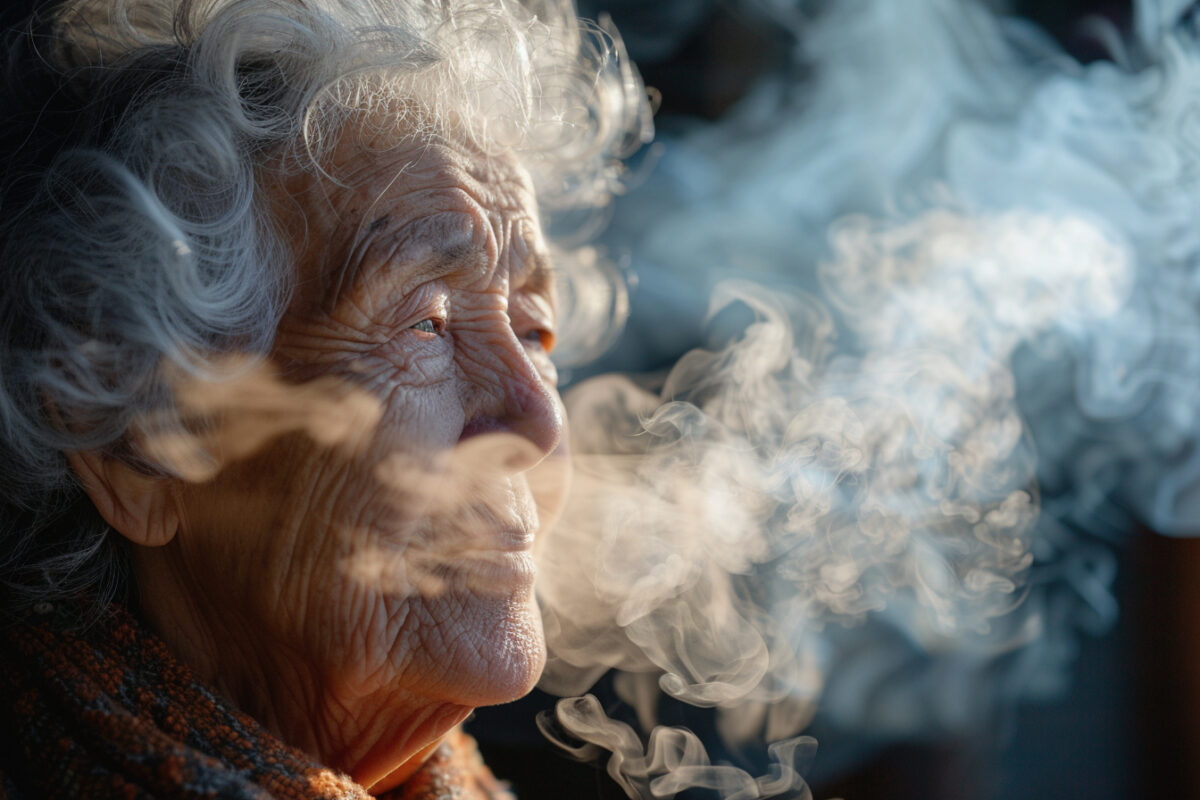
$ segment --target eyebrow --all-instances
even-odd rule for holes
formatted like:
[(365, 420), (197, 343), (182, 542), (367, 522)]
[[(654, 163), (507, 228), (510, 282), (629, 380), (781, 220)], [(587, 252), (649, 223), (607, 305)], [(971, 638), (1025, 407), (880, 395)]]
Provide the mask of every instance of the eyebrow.
[[(391, 214), (385, 214), (360, 227), (340, 267), (327, 273), (328, 281), (324, 288), (325, 304), (332, 309), (355, 286), (364, 270), (372, 272), (388, 260), (375, 257), (376, 248), (389, 236), (388, 224), (395, 220)], [(462, 267), (468, 259), (472, 249), (470, 245), (461, 243), (448, 244), (440, 238), (431, 236), (418, 237), (430, 250), (423, 257), (406, 262), (412, 268), (411, 277), (415, 282), (425, 282), (438, 279)], [(390, 232), (398, 237), (402, 235), (403, 228)], [(400, 250), (402, 245), (392, 251)]]
[[(450, 244), (438, 236), (414, 236), (430, 249), (423, 257), (406, 262), (406, 283), (419, 284), (440, 279), (467, 266), (478, 257), (473, 242), (456, 241)], [(335, 306), (347, 291), (351, 291), (364, 269), (372, 271), (381, 264), (370, 256), (394, 217), (386, 213), (362, 227), (346, 261), (327, 288), (327, 302)], [(552, 259), (546, 253), (527, 247), (529, 255), (510, 276), (511, 287), (548, 295), (552, 293), (556, 277)], [(402, 228), (394, 232), (401, 235)]]

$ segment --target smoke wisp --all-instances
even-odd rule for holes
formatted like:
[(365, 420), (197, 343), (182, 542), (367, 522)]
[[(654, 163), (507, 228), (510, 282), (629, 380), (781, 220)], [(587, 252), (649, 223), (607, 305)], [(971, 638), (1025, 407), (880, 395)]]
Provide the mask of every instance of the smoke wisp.
[[(818, 707), (845, 730), (904, 737), (983, 724), (1004, 703), (1061, 689), (1079, 628), (1101, 629), (1113, 620), (1113, 556), (1103, 541), (1139, 520), (1164, 533), (1183, 533), (1195, 525), (1200, 483), (1195, 397), (1200, 379), (1199, 191), (1194, 89), (1200, 76), (1200, 35), (1182, 3), (1138, 2), (1132, 38), (1101, 27), (1114, 59), (1082, 66), (1029, 23), (997, 17), (980, 2), (854, 0), (840, 3), (769, 4), (777, 19), (799, 21), (797, 57), (812, 77), (802, 84), (770, 76), (720, 123), (684, 126), (665, 137), (661, 162), (647, 184), (617, 204), (608, 246), (632, 253), (639, 282), (620, 364), (637, 364), (630, 349), (653, 351), (672, 336), (665, 321), (707, 314), (707, 340), (664, 371), (592, 377), (567, 394), (575, 475), (564, 520), (539, 545), (539, 586), (552, 656), (543, 687), (561, 695), (579, 695), (609, 668), (622, 671), (615, 685), (651, 731), (659, 691), (696, 706), (715, 707), (725, 743), (784, 740), (802, 730)], [(624, 787), (645, 777), (645, 748), (607, 723), (598, 705), (577, 701), (558, 708), (560, 726), (614, 753)]]

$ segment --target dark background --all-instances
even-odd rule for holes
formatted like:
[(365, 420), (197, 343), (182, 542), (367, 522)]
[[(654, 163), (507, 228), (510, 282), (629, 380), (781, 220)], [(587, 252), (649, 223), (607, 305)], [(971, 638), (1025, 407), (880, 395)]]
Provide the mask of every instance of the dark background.
[[(814, 797), (854, 800), (997, 800), (1001, 798), (1115, 800), (1119, 798), (1200, 799), (1200, 721), (1200, 639), (1191, 627), (1200, 609), (1200, 539), (1167, 539), (1148, 531), (1131, 531), (1127, 542), (1117, 548), (1121, 571), (1114, 587), (1122, 613), (1116, 626), (1105, 634), (1080, 640), (1071, 687), (1060, 699), (1022, 705), (971, 737), (863, 747), (862, 755), (850, 764), (823, 764), (820, 751), (810, 774)], [(679, 120), (716, 120), (765, 72), (792, 69), (802, 81), (802, 67), (789, 66), (790, 34), (765, 16), (718, 0), (580, 0), (581, 16), (595, 18), (605, 12), (612, 17), (646, 83), (662, 95), (656, 122), (661, 129)], [(517, 704), (479, 711), (470, 725), (495, 773), (512, 782), (521, 798), (624, 798), (624, 794), (604, 774), (602, 764), (573, 763), (543, 740), (532, 720), (556, 699), (537, 692)], [(1090, 15), (1101, 15), (1127, 31), (1131, 14), (1130, 3), (1094, 0), (1021, 0), (1002, 7), (1041, 24), (1074, 56), (1085, 63), (1105, 56), (1080, 23)], [(712, 719), (704, 712), (663, 702), (662, 723), (688, 725), (702, 735)], [(594, 690), (613, 717), (633, 720), (605, 681)]]

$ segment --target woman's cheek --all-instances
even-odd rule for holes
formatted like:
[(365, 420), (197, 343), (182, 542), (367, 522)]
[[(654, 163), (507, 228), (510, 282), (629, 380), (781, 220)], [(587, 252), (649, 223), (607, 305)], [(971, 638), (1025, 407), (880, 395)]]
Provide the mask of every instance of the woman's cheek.
[[(392, 440), (402, 431), (419, 425), (445, 427), (430, 417), (453, 416), (456, 409), (455, 372), (452, 343), (440, 338), (435, 341), (391, 341), (379, 347), (367, 358), (358, 360), (354, 365), (353, 380), (382, 402), (384, 413), (377, 432), (376, 440)], [(443, 433), (433, 439), (418, 434), (413, 443), (427, 445), (440, 441), (443, 446), (456, 440), (458, 436)]]
[(398, 491), (411, 502), (414, 486), (436, 483), (438, 473), (449, 460), (450, 452), (459, 439), (465, 422), (452, 346), (446, 342), (434, 342), (431, 347), (382, 349), (372, 360), (370, 375), (364, 375), (366, 387), (383, 404), (383, 414), (373, 436), (370, 453), (366, 458), (376, 480), (384, 483), (379, 487), (387, 497)]
[(454, 344), (452, 338), (446, 333), (431, 334), (407, 329), (398, 333), (375, 349), (371, 360), (379, 372), (379, 377), (395, 385), (420, 386), (446, 380), (453, 368)]

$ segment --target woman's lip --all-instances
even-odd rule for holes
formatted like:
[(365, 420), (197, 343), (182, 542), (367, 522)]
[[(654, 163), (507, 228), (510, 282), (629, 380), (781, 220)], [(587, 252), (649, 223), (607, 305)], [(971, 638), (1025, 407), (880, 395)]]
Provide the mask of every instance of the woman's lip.
[(507, 593), (510, 589), (531, 587), (536, 579), (537, 569), (532, 552), (527, 549), (510, 550), (494, 549), (480, 549), (467, 552), (452, 561), (452, 571), (458, 573), (468, 588), (483, 593)]
[(524, 554), (532, 552), (535, 537), (533, 533), (520, 528), (507, 528), (490, 534), (476, 536), (458, 546), (440, 549), (442, 557), (451, 564), (460, 559), (482, 560), (497, 559), (503, 556)]
[(533, 531), (525, 527), (513, 527), (502, 528), (473, 542), (475, 546), (460, 548), (448, 559), (448, 566), (462, 577), (470, 588), (487, 594), (500, 590), (504, 592), (519, 587), (532, 587), (537, 571), (532, 552), (534, 537)]
[(492, 552), (516, 552), (532, 550), (535, 539), (534, 532), (523, 527), (508, 527), (497, 529), (488, 529), (482, 526), (479, 531), (460, 532), (456, 535), (443, 538), (441, 547), (435, 542), (430, 550), (440, 550), (450, 556)]
[(500, 531), (499, 540), (499, 549), (513, 551), (531, 550), (534, 542), (534, 532), (525, 528), (507, 528)]

